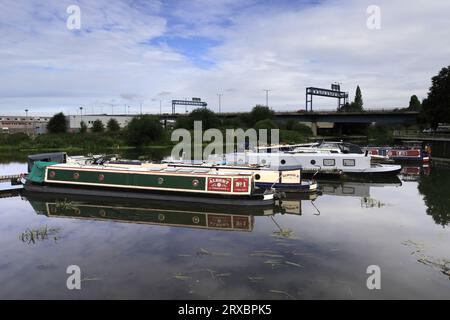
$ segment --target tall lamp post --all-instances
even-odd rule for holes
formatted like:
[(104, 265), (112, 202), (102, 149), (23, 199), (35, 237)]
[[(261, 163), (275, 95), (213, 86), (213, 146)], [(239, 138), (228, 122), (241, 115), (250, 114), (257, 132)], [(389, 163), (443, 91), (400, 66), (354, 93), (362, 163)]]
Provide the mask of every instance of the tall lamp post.
[(220, 94), (217, 94), (218, 98), (219, 106), (218, 104), (219, 108), (219, 114), (221, 114), (221, 99), (223, 95), (224, 94), (219, 93)]
[(27, 120), (28, 116), (28, 111), (30, 110), (26, 109), (25, 108), (26, 117), (25, 122), (26, 128), (26, 132), (27, 136), (29, 134), (28, 129), (28, 118)]
[(269, 100), (269, 92), (272, 90), (268, 89), (267, 89), (262, 90), (266, 92), (266, 107), (269, 107), (268, 98)]
[(82, 114), (83, 107), (79, 107), (80, 111), (80, 128), (81, 126), (81, 122), (83, 121)]

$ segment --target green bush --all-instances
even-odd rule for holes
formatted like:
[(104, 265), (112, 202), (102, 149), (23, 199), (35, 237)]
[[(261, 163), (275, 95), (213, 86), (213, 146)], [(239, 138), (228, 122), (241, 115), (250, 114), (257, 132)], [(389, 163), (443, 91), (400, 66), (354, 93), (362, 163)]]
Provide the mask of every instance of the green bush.
[(138, 117), (133, 118), (129, 123), (126, 128), (126, 139), (128, 143), (134, 146), (142, 146), (154, 142), (159, 141), (163, 139), (165, 135), (164, 129), (159, 121), (158, 117), (147, 115), (143, 115)]
[(175, 127), (178, 128), (183, 128), (189, 130), (194, 129), (194, 121), (202, 121), (202, 129), (205, 130), (212, 128), (219, 128), (221, 125), (221, 121), (219, 117), (212, 111), (208, 109), (204, 108), (199, 108), (194, 110), (186, 116), (180, 116), (177, 120)]
[(47, 125), (47, 129), (49, 133), (65, 133), (67, 130), (67, 124), (65, 116), (62, 112), (55, 114), (49, 121)]
[(266, 120), (261, 120), (256, 123), (255, 122), (254, 129), (258, 130), (263, 129), (278, 129), (278, 127), (276, 123), (269, 119), (264, 119)]

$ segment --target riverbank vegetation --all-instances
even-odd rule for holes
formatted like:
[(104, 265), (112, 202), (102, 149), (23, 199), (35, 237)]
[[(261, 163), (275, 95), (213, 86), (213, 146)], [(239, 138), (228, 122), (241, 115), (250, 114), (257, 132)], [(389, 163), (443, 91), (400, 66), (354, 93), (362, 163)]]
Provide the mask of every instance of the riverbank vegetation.
[(276, 121), (274, 111), (264, 106), (255, 106), (250, 113), (243, 113), (234, 118), (222, 118), (212, 111), (205, 108), (196, 109), (184, 116), (180, 116), (174, 124), (164, 124), (157, 116), (145, 115), (134, 117), (125, 128), (120, 128), (116, 120), (112, 119), (105, 125), (99, 120), (95, 120), (90, 131), (84, 122), (80, 123), (80, 128), (75, 132), (68, 132), (67, 124), (63, 113), (54, 114), (47, 127), (48, 133), (35, 136), (29, 136), (24, 133), (6, 134), (0, 134), (0, 151), (17, 150), (29, 151), (40, 150), (86, 151), (91, 152), (108, 149), (115, 150), (146, 147), (159, 148), (169, 147), (177, 143), (170, 140), (171, 134), (174, 129), (182, 128), (194, 132), (194, 121), (202, 121), (202, 131), (212, 128), (217, 128), (225, 135), (226, 129), (267, 129), (270, 137), (270, 129), (280, 129), (280, 141), (286, 143), (295, 143), (306, 142), (313, 133), (309, 127), (296, 121), (280, 122)]

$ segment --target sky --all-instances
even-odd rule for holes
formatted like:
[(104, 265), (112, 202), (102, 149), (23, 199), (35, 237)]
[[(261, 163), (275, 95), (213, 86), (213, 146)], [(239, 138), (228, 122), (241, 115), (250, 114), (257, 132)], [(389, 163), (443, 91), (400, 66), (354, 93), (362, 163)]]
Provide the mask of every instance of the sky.
[[(76, 114), (82, 106), (85, 113), (139, 113), (141, 104), (144, 112), (158, 113), (161, 102), (163, 112), (170, 112), (172, 99), (201, 97), (211, 110), (218, 111), (218, 93), (222, 94), (221, 112), (248, 111), (256, 104), (266, 104), (265, 89), (269, 89), (269, 106), (278, 111), (305, 109), (305, 88), (310, 86), (328, 88), (337, 81), (353, 100), (356, 85), (360, 85), (366, 109), (406, 107), (412, 94), (425, 98), (433, 76), (443, 67), (450, 65), (450, 1), (446, 0), (280, 0), (276, 1), (238, 0), (53, 0), (45, 1), (23, 0), (0, 0), (0, 115), (24, 114), (27, 108), (30, 115), (50, 115), (61, 111), (67, 114)], [(72, 11), (66, 12), (71, 4), (80, 7), (80, 28), (67, 28), (68, 20), (73, 22)], [(314, 98), (315, 110), (335, 108), (337, 101), (327, 98)], [(368, 7), (374, 5), (380, 9), (379, 20)], [(185, 112), (184, 108), (179, 106), (178, 112)]]

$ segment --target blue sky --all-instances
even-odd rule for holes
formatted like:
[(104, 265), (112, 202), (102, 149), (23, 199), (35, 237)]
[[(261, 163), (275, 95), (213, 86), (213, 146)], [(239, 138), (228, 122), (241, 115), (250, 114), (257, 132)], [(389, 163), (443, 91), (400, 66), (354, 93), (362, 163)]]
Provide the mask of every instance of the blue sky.
[[(261, 1), (253, 0), (155, 0), (54, 0), (50, 1), (20, 0), (3, 0), (0, 15), (0, 113), (7, 114), (21, 113), (26, 107), (36, 114), (73, 113), (81, 106), (94, 113), (111, 104), (130, 105), (136, 113), (142, 103), (146, 112), (159, 112), (159, 99), (163, 100), (163, 111), (169, 112), (171, 99), (202, 97), (214, 111), (218, 108), (217, 93), (222, 93), (222, 109), (231, 111), (248, 110), (257, 103), (265, 103), (264, 89), (271, 89), (269, 103), (276, 110), (296, 110), (304, 108), (304, 91), (307, 86), (328, 87), (336, 80), (352, 97), (357, 84), (361, 86), (366, 107), (374, 108), (406, 106), (412, 93), (425, 98), (432, 77), (444, 66), (449, 65), (450, 47), (450, 2), (445, 0), (428, 1), (384, 0)], [(67, 6), (79, 5), (81, 12), (81, 30), (66, 29)], [(367, 29), (368, 5), (377, 4), (381, 10), (381, 30)], [(335, 108), (335, 100), (315, 99), (316, 109)]]

